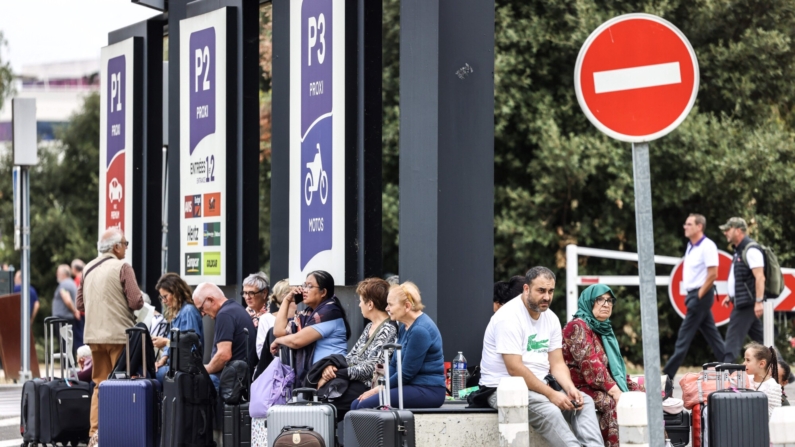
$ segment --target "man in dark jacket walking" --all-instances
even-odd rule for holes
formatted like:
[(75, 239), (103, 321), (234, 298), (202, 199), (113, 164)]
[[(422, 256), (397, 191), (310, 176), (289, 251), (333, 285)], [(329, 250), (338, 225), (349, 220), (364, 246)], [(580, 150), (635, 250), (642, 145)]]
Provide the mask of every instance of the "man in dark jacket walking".
[(734, 363), (740, 354), (746, 334), (759, 343), (763, 343), (763, 325), (759, 319), (763, 313), (763, 307), (765, 284), (764, 267), (765, 263), (764, 254), (761, 247), (746, 235), (747, 227), (745, 220), (739, 217), (733, 217), (720, 227), (727, 239), (734, 246), (734, 254), (728, 282), (728, 295), (723, 302), (724, 307), (728, 307), (730, 301), (734, 301), (734, 308), (731, 313), (729, 326), (726, 335), (723, 361), (727, 363)]

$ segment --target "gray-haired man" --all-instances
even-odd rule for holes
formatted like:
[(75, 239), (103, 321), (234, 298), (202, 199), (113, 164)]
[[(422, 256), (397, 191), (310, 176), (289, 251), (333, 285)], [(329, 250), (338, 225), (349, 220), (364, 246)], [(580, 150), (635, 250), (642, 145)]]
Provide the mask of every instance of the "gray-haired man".
[(143, 308), (142, 293), (138, 286), (135, 274), (131, 266), (123, 261), (129, 244), (120, 230), (114, 228), (104, 232), (97, 244), (99, 256), (86, 265), (81, 284), (77, 293), (77, 309), (85, 312), (85, 324), (84, 339), (91, 349), (93, 370), (91, 379), (95, 384), (90, 416), (91, 423), (89, 447), (97, 446), (98, 418), (98, 393), (100, 383), (107, 379), (123, 350), (126, 340), (125, 330), (135, 325), (134, 311)]

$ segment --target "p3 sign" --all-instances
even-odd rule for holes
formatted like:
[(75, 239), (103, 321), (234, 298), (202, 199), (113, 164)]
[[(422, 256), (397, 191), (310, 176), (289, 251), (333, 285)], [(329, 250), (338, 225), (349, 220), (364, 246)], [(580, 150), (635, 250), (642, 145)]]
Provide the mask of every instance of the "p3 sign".
[(301, 203), (301, 234), (300, 267), (304, 268), (315, 255), (332, 248), (333, 221), (332, 216), (333, 200), (331, 194), (333, 175), (333, 109), (332, 105), (333, 79), (333, 2), (329, 0), (304, 0), (301, 13), (302, 21), (301, 114), (301, 173), (303, 197)]
[[(136, 130), (132, 128), (134, 107), (132, 100), (135, 82), (133, 78), (136, 46), (133, 38), (102, 48), (101, 77), (100, 134), (100, 161), (99, 234), (110, 228), (117, 228), (125, 232), (126, 238), (131, 241), (135, 237), (132, 233), (133, 174), (133, 135)], [(133, 250), (129, 250), (125, 259), (131, 263)]]
[(301, 81), (292, 83), (290, 97), (291, 111), (290, 148), (291, 153), (290, 208), (290, 226), (296, 230), (290, 232), (290, 280), (303, 281), (306, 272), (316, 269), (328, 270), (342, 285), (345, 277), (345, 199), (345, 0), (297, 0), (290, 2), (291, 29), (290, 70), (293, 78)]

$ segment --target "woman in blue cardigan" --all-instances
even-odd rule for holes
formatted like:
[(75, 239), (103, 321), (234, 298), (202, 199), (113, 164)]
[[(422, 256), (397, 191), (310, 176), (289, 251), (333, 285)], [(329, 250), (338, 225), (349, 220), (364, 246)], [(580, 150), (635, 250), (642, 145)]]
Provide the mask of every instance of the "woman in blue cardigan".
[[(171, 329), (176, 328), (182, 331), (192, 330), (196, 332), (203, 345), (203, 327), (201, 314), (193, 304), (191, 290), (185, 281), (175, 273), (165, 273), (158, 281), (156, 288), (159, 292), (164, 311), (163, 314)], [(157, 371), (157, 378), (162, 384), (169, 368), (167, 364), (169, 353), (169, 339), (165, 337), (153, 337), (153, 343), (155, 347), (162, 350), (162, 356), (155, 364)]]
[[(399, 286), (395, 286), (391, 289), (387, 298), (387, 310), (392, 320), (399, 322), (398, 338), (397, 343), (403, 346), (398, 355), (402, 356), (402, 376), (404, 408), (438, 408), (443, 404), (446, 393), (441, 334), (432, 319), (422, 312), (423, 307), (419, 290), (416, 285), (410, 282), (406, 282)], [(361, 396), (351, 404), (351, 411), (360, 408), (375, 408), (379, 405), (378, 395), (379, 389), (377, 387), (361, 395)], [(389, 368), (391, 376), (389, 380), (391, 402), (395, 407), (398, 403), (398, 395), (397, 366), (395, 356), (392, 355)]]

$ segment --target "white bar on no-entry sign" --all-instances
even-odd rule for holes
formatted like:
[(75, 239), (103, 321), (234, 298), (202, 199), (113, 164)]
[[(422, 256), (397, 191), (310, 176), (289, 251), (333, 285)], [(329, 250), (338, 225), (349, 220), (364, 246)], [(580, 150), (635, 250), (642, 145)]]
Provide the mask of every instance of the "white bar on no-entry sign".
[(681, 75), (679, 62), (668, 63), (597, 72), (594, 72), (594, 83), (595, 93), (605, 93), (675, 84), (681, 83)]

